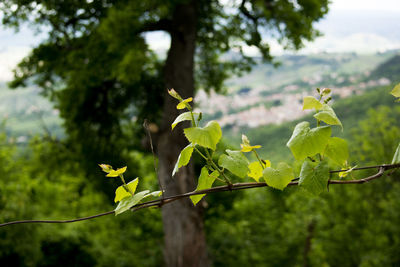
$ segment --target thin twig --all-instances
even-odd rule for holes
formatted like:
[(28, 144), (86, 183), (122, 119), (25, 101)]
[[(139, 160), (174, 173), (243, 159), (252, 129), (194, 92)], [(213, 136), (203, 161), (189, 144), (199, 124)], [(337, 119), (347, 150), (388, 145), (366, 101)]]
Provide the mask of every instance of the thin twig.
[[(229, 191), (242, 190), (253, 188), (264, 187), (269, 187), (269, 185), (264, 182), (250, 182), (246, 183), (237, 183), (229, 185), (218, 186), (207, 189), (196, 191), (186, 193), (163, 198), (142, 203), (136, 205), (131, 208), (132, 212), (138, 211), (138, 210), (151, 207), (159, 207), (164, 204), (170, 203), (177, 200), (189, 197), (195, 195), (212, 193), (219, 192)], [(384, 175), (385, 171), (393, 169), (400, 168), (400, 163), (395, 164), (387, 164), (363, 167), (357, 168), (352, 170), (361, 170), (378, 168), (379, 169), (377, 173), (368, 177), (360, 179), (354, 180), (329, 180), (328, 183), (331, 184), (362, 184), (371, 181), (380, 177)], [(115, 213), (113, 211), (109, 211), (107, 212), (87, 217), (69, 220), (28, 220), (8, 222), (1, 224), (0, 223), (0, 227), (16, 224), (31, 223), (69, 223), (87, 220)], [(292, 186), (298, 185), (298, 177), (287, 185)], [(329, 173), (334, 173), (346, 171), (347, 170), (334, 170)]]
[(162, 198), (164, 198), (164, 192), (159, 175), (157, 165), (156, 158), (153, 145), (151, 134), (150, 130), (148, 126), (148, 122), (147, 119), (145, 119), (143, 125), (148, 135), (150, 143), (151, 150), (152, 152), (154, 168), (158, 181), (160, 189), (162, 193)]

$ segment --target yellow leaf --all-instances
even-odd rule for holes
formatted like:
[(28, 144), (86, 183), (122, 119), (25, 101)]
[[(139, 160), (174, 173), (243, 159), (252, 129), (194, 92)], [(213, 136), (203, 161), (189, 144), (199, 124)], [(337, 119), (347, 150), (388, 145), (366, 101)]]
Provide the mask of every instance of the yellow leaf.
[(262, 148), (261, 147), (261, 145), (257, 145), (253, 146), (241, 144), (241, 152), (250, 152), (254, 149)]
[(250, 152), (254, 149), (261, 148), (261, 146), (259, 145), (252, 146), (251, 147), (250, 142), (246, 135), (242, 134), (242, 137), (241, 152)]

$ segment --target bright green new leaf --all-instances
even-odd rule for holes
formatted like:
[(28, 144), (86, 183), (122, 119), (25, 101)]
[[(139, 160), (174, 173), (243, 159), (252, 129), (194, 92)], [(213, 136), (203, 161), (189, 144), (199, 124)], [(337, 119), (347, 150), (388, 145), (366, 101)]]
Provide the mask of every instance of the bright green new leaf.
[(242, 141), (241, 148), (241, 152), (250, 152), (254, 150), (255, 149), (261, 148), (261, 146), (260, 145), (256, 145), (252, 146), (251, 147), (250, 142), (246, 135), (242, 134)]
[(145, 198), (150, 191), (148, 190), (144, 190), (146, 191), (142, 191), (132, 196), (128, 197), (125, 198), (121, 200), (115, 210), (114, 209), (115, 215), (118, 215), (128, 210), (138, 203), (144, 198)]
[(111, 165), (105, 164), (99, 164), (100, 168), (101, 166), (102, 171), (106, 172), (107, 173), (111, 172), (113, 170)]
[(252, 178), (257, 182), (259, 182), (259, 177), (260, 179), (263, 175), (262, 176), (263, 169), (271, 166), (271, 164), (269, 160), (266, 160), (264, 165), (264, 162), (263, 164), (264, 168), (262, 168), (261, 163), (258, 161), (253, 162), (248, 165), (248, 167), (250, 171), (248, 174), (248, 176)]
[(320, 162), (318, 165), (307, 160), (303, 164), (301, 169), (300, 176), (299, 185), (314, 195), (318, 195), (326, 190), (327, 190), (327, 185), (329, 178), (329, 171), (328, 164), (324, 161)]
[(190, 144), (184, 148), (181, 152), (178, 158), (173, 171), (172, 176), (174, 176), (177, 171), (178, 171), (180, 167), (185, 166), (188, 164), (192, 155), (194, 147), (192, 144)]
[(112, 170), (105, 176), (110, 177), (117, 177), (122, 174), (126, 171), (127, 167), (125, 165), (125, 167), (117, 169), (118, 170)]
[(175, 99), (182, 100), (181, 96), (173, 89), (169, 90), (167, 90), (169, 95), (175, 98)]
[(303, 98), (303, 110), (312, 109), (314, 109), (319, 110), (323, 108), (323, 106), (315, 97), (311, 96), (307, 96)]
[(220, 140), (222, 136), (222, 132), (219, 124), (215, 121), (211, 121), (203, 128), (199, 127), (195, 127), (189, 128), (184, 129), (184, 133), (186, 137), (191, 143), (195, 144), (215, 150), (217, 144)]
[(269, 167), (263, 170), (263, 176), (266, 183), (270, 186), (277, 189), (282, 190), (294, 179), (293, 169), (287, 164), (283, 162), (279, 163), (276, 169)]
[(218, 161), (218, 164), (222, 167), (228, 170), (234, 174), (241, 178), (245, 177), (249, 171), (248, 166), (249, 163), (247, 159), (243, 154), (242, 152), (238, 151), (227, 150), (225, 151), (229, 154), (228, 155), (224, 154), (221, 155)]
[(139, 180), (137, 177), (136, 179), (135, 179), (127, 184), (126, 186), (124, 185), (119, 186), (116, 190), (115, 193), (115, 200), (114, 198), (115, 203), (120, 201), (125, 198), (131, 196), (135, 193)]
[(328, 145), (327, 145), (323, 154), (328, 157), (332, 159), (337, 164), (342, 166), (346, 163), (349, 156), (348, 147), (347, 141), (337, 137), (333, 137), (329, 139)]
[(396, 150), (393, 158), (391, 164), (395, 164), (400, 163), (400, 142)]
[(310, 156), (314, 156), (315, 154), (323, 152), (328, 142), (331, 135), (331, 128), (326, 126), (310, 129), (308, 122), (302, 122), (297, 124), (291, 137), (287, 144), (287, 145), (291, 150), (295, 158), (299, 160), (303, 159)]
[[(191, 112), (185, 112), (181, 114), (174, 120), (174, 121), (171, 125), (172, 131), (175, 127), (175, 126), (181, 122), (186, 121), (191, 121), (192, 119)], [(193, 113), (194, 118), (198, 117), (200, 115), (197, 113)]]
[[(206, 167), (204, 167), (201, 169), (201, 173), (199, 178), (197, 187), (195, 191), (198, 191), (211, 188), (216, 178), (218, 178), (218, 171), (215, 171), (210, 174), (209, 173)], [(194, 205), (195, 205), (206, 195), (204, 194), (198, 194), (200, 195), (196, 195), (190, 196), (190, 197)]]
[(322, 110), (313, 116), (318, 120), (325, 122), (326, 124), (333, 125), (338, 125), (342, 127), (343, 130), (343, 127), (341, 121), (339, 120), (334, 111), (329, 105), (325, 104), (323, 104), (323, 108), (321, 109)]
[(192, 101), (194, 99), (191, 97), (186, 99), (185, 99), (180, 102), (177, 106), (176, 108), (179, 110), (186, 108), (186, 104)]
[(348, 168), (343, 168), (340, 170), (344, 170), (340, 172), (339, 173), (339, 177), (342, 178), (346, 177), (349, 174), (358, 166), (356, 164), (354, 167)]
[(400, 83), (396, 85), (391, 92), (392, 95), (396, 97), (400, 97)]

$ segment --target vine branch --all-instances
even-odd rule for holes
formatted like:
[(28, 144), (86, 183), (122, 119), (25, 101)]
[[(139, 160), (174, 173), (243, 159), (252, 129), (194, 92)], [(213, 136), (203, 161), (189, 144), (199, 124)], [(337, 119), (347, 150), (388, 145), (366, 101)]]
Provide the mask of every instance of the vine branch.
[[(163, 198), (142, 203), (136, 205), (131, 208), (132, 212), (138, 211), (138, 210), (151, 207), (160, 207), (171, 202), (195, 195), (219, 192), (241, 190), (262, 187), (269, 187), (269, 185), (264, 182), (249, 182), (245, 183), (237, 183), (228, 185), (218, 186), (204, 190), (194, 191), (186, 193)], [(386, 164), (354, 168), (353, 171), (371, 169), (379, 169), (376, 174), (361, 179), (353, 180), (329, 180), (327, 184), (362, 184), (378, 178), (384, 175), (387, 170), (400, 168), (400, 163), (395, 164)], [(75, 219), (65, 220), (27, 220), (13, 221), (0, 224), (0, 227), (17, 224), (36, 223), (70, 223), (92, 219), (108, 215), (113, 214), (114, 210), (90, 216)], [(294, 186), (299, 184), (298, 177), (287, 185), (289, 186)], [(335, 173), (344, 172), (348, 170), (333, 170), (329, 173)]]

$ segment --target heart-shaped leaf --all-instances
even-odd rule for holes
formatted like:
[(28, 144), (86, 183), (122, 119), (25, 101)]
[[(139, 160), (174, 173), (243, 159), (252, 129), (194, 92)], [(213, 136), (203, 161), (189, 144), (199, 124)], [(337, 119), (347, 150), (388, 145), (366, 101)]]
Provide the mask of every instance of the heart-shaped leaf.
[(310, 156), (314, 156), (315, 154), (323, 152), (329, 140), (331, 133), (331, 128), (327, 126), (310, 129), (308, 122), (302, 122), (297, 124), (291, 137), (287, 144), (287, 145), (291, 150), (295, 158), (299, 160), (303, 159)]
[(320, 110), (323, 106), (315, 97), (309, 96), (307, 96), (303, 98), (303, 110), (312, 109)]
[[(175, 126), (181, 122), (186, 121), (191, 121), (192, 119), (191, 112), (187, 112), (180, 114), (174, 121), (171, 125), (172, 131), (175, 127)], [(199, 114), (197, 113), (193, 113), (194, 118), (198, 118)]]
[(222, 167), (228, 170), (239, 177), (244, 178), (247, 174), (249, 172), (248, 165), (249, 163), (247, 159), (243, 154), (242, 152), (238, 151), (227, 150), (225, 151), (229, 154), (228, 155), (224, 154), (221, 155), (219, 159), (218, 164)]
[(327, 185), (329, 178), (329, 171), (328, 164), (324, 161), (320, 162), (319, 164), (313, 163), (307, 160), (303, 164), (301, 169), (300, 176), (299, 185), (314, 195), (318, 195), (323, 192), (327, 190)]
[(332, 137), (331, 139), (330, 137), (328, 144), (325, 149), (324, 154), (326, 156), (330, 158), (336, 163), (341, 166), (345, 164), (346, 163), (349, 156), (347, 141), (337, 137)]
[(123, 185), (118, 187), (115, 192), (115, 200), (114, 198), (115, 203), (120, 201), (125, 198), (131, 196), (135, 193), (139, 180), (137, 177), (136, 179), (135, 179), (127, 184), (128, 185)]
[(267, 184), (272, 187), (277, 189), (282, 190), (294, 179), (293, 169), (287, 164), (283, 162), (279, 163), (276, 169), (269, 167), (265, 169), (264, 168), (263, 175), (264, 179)]
[(190, 144), (184, 148), (181, 152), (177, 160), (177, 161), (173, 170), (172, 176), (174, 176), (177, 171), (178, 171), (180, 167), (185, 166), (189, 163), (191, 156), (193, 152), (194, 146), (191, 144)]
[(195, 127), (189, 128), (184, 129), (184, 133), (186, 137), (191, 143), (200, 145), (201, 146), (215, 150), (217, 144), (220, 140), (222, 136), (222, 132), (219, 124), (215, 121), (211, 121), (203, 128), (199, 127)]
[(142, 191), (132, 196), (128, 197), (125, 198), (121, 200), (115, 210), (114, 209), (115, 215), (118, 215), (128, 210), (132, 207), (137, 204), (144, 198), (145, 198), (150, 191), (148, 190), (144, 190), (146, 191)]
[(314, 116), (316, 119), (324, 122), (327, 124), (332, 125), (338, 125), (342, 127), (343, 130), (343, 127), (341, 121), (339, 120), (334, 111), (329, 105), (325, 104), (323, 104), (323, 106), (321, 110), (316, 114)]
[(259, 182), (259, 180), (263, 175), (263, 169), (271, 166), (271, 164), (269, 160), (266, 160), (262, 167), (260, 162), (258, 161), (253, 162), (248, 165), (248, 167), (250, 171), (248, 174), (248, 176), (252, 178), (257, 182)]
[[(215, 180), (218, 176), (218, 171), (215, 171), (210, 174), (209, 173), (207, 169), (208, 168), (203, 167), (199, 178), (197, 187), (195, 191), (198, 191), (211, 188)], [(194, 205), (195, 205), (206, 195), (204, 194), (198, 194), (200, 195), (196, 195), (190, 196), (190, 197)]]
[(396, 97), (400, 97), (400, 83), (396, 85), (391, 92), (392, 95)]

